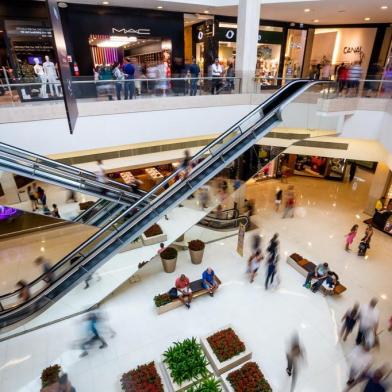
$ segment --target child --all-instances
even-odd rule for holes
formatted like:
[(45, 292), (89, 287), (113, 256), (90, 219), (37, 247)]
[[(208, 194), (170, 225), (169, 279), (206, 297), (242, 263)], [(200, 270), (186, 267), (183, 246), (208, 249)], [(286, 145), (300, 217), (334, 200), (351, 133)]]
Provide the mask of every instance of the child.
[(350, 231), (351, 232), (346, 235), (346, 244), (345, 249), (346, 251), (350, 251), (350, 247), (349, 247), (352, 243), (357, 234), (357, 231), (359, 226), (356, 223), (351, 229)]
[(345, 342), (348, 336), (352, 331), (359, 317), (359, 306), (356, 302), (356, 304), (354, 304), (353, 308), (348, 310), (345, 314), (342, 319), (343, 324), (341, 332), (341, 336)]
[(262, 258), (263, 260), (263, 255), (262, 255), (260, 250), (259, 249), (253, 254), (252, 254), (248, 260), (248, 266), (247, 271), (249, 275), (250, 281), (252, 284), (259, 268)]

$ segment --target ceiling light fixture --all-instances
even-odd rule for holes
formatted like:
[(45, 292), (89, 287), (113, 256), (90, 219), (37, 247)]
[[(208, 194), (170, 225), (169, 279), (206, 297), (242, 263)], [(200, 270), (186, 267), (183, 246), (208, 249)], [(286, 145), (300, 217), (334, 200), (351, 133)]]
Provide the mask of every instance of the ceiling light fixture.
[(389, 9), (387, 8), (389, 7), (385, 5), (380, 7), (383, 11), (384, 10)]
[(305, 14), (306, 13), (309, 13), (311, 10), (308, 8), (304, 9)]
[(365, 21), (369, 21), (372, 19), (369, 17), (365, 17), (364, 19)]
[(319, 21), (319, 19), (314, 19), (313, 21), (314, 23), (318, 23)]
[(163, 9), (163, 6), (157, 6), (157, 9)]
[(205, 10), (204, 13), (208, 14), (209, 12), (209, 10)]
[(102, 42), (97, 43), (97, 47), (108, 48), (117, 48), (123, 46), (127, 44), (132, 43), (137, 41), (137, 37), (115, 36), (111, 36), (109, 39), (101, 41)]
[(109, 5), (109, 1), (103, 1), (102, 4), (105, 5)]
[(59, 8), (67, 8), (68, 6), (68, 4), (64, 2), (58, 2), (57, 4)]

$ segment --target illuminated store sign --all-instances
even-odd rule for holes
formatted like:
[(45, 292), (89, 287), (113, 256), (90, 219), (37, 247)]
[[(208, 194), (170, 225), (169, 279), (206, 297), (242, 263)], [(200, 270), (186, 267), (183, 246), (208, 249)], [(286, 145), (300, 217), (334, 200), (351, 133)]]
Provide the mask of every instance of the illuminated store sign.
[(362, 46), (352, 47), (347, 47), (347, 46), (343, 48), (343, 52), (344, 54), (357, 53), (362, 53)]
[(124, 28), (120, 29), (112, 28), (112, 32), (113, 34), (118, 33), (127, 34), (146, 35), (150, 35), (151, 33), (151, 29), (146, 29), (140, 28), (142, 29), (136, 29), (130, 28), (128, 29)]

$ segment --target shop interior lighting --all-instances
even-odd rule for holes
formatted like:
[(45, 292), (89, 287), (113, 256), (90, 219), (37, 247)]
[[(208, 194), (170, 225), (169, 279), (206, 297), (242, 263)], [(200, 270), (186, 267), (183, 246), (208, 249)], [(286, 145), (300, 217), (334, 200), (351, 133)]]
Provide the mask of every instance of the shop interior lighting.
[(204, 13), (208, 14), (209, 12), (209, 10), (205, 10)]
[(97, 47), (108, 48), (117, 48), (123, 46), (127, 44), (132, 43), (137, 41), (137, 37), (129, 37), (123, 36), (125, 37), (119, 36), (112, 36), (108, 39), (97, 43)]
[(384, 10), (389, 9), (387, 8), (389, 7), (385, 5), (380, 7), (383, 11)]
[(365, 21), (369, 21), (372, 19), (369, 17), (365, 17), (364, 19)]
[(309, 13), (311, 10), (308, 8), (304, 9), (305, 14), (306, 13)]
[(109, 5), (109, 1), (103, 1), (102, 4), (105, 5)]
[(314, 19), (313, 21), (314, 23), (318, 23), (319, 21), (319, 19)]
[(163, 6), (157, 6), (157, 9), (163, 9)]

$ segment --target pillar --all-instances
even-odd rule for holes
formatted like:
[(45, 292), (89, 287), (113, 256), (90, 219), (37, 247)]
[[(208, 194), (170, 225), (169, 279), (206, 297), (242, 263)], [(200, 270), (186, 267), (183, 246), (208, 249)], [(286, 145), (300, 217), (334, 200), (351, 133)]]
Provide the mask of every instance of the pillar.
[(0, 184), (3, 190), (4, 194), (4, 196), (0, 197), (1, 202), (4, 204), (8, 205), (15, 204), (20, 202), (19, 194), (16, 183), (14, 177), (13, 173), (3, 172), (0, 171)]
[(382, 162), (379, 162), (371, 184), (368, 197), (368, 203), (365, 212), (370, 215), (374, 215), (375, 205), (376, 201), (381, 197), (385, 195), (389, 183), (391, 174), (388, 165)]
[(246, 93), (250, 93), (255, 91), (254, 79), (255, 75), (257, 58), (257, 49), (260, 21), (260, 0), (239, 0), (237, 23), (236, 61), (235, 67), (236, 77), (241, 77), (241, 92)]

